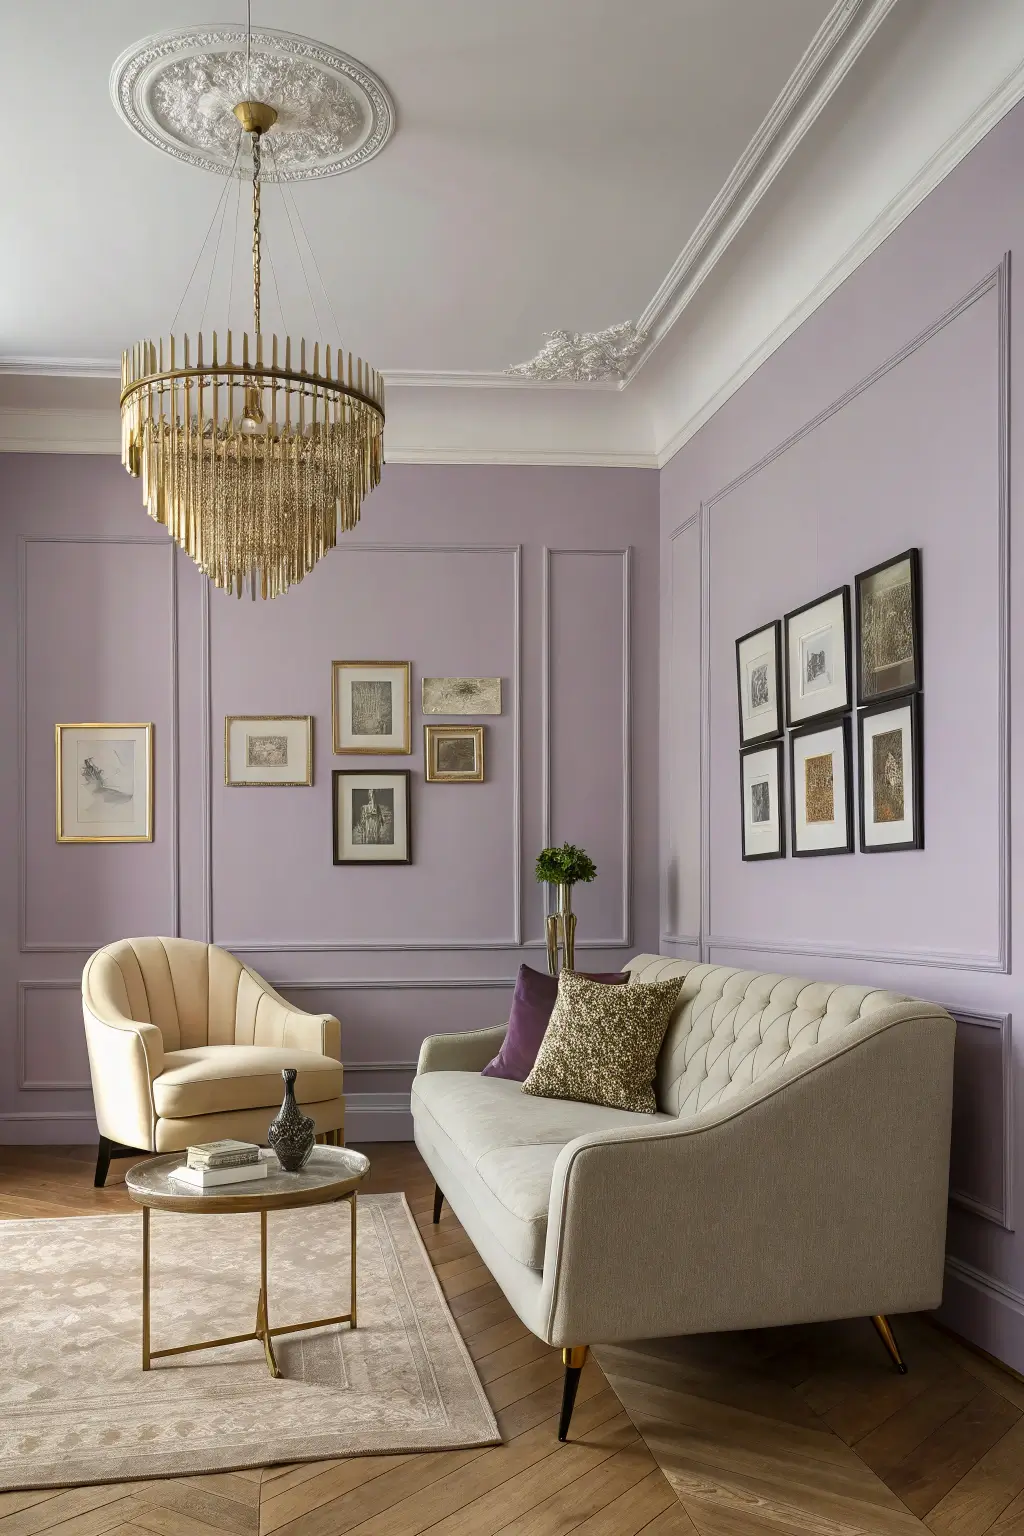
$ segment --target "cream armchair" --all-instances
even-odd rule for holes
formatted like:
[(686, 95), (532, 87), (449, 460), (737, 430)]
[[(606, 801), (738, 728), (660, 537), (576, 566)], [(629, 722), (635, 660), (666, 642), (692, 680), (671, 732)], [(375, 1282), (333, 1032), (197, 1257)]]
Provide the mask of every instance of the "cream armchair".
[(100, 1136), (95, 1185), (104, 1185), (111, 1157), (127, 1151), (172, 1152), (193, 1143), (231, 1137), (262, 1143), (283, 1096), (282, 1068), (296, 1068), (295, 1095), (302, 1109), (315, 1120), (317, 1135), (341, 1143), (344, 1123), (339, 1021), (331, 1015), (312, 1015), (296, 1010), (264, 980), (229, 953), (214, 946), (186, 939), (145, 937), (115, 942), (92, 954), (83, 972), (83, 1011), (97, 1122)]

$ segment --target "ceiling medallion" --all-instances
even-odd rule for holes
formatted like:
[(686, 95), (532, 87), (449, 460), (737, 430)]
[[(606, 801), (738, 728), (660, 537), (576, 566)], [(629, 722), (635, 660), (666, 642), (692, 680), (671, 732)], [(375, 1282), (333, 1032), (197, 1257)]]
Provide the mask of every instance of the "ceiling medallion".
[(633, 322), (625, 322), (594, 333), (573, 333), (563, 330), (556, 330), (545, 334), (545, 345), (533, 359), (506, 369), (505, 374), (549, 382), (595, 383), (623, 379), (628, 371), (628, 365), (641, 352), (648, 335)]
[(368, 67), (340, 50), (294, 34), (264, 28), (250, 34), (248, 71), (246, 26), (216, 25), (158, 33), (133, 45), (117, 59), (110, 76), (110, 91), (116, 109), (125, 122), (149, 143), (189, 165), (223, 175), (232, 175), (238, 136), (234, 107), (245, 98), (273, 103), (277, 112), (272, 163), (267, 166), (265, 180), (295, 181), (339, 174), (363, 164), (383, 149), (395, 127), (395, 107), (386, 86)]

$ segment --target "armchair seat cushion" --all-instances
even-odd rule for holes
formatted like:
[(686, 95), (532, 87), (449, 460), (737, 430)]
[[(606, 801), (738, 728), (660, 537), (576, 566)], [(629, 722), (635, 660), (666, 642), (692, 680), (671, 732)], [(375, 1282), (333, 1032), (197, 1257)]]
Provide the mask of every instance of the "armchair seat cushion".
[(479, 1208), (493, 1234), (509, 1256), (539, 1272), (543, 1267), (553, 1167), (562, 1148), (581, 1134), (627, 1127), (650, 1127), (653, 1118), (675, 1123), (675, 1117), (632, 1112), (566, 1100), (531, 1097), (523, 1093), (519, 1081), (486, 1077), (473, 1072), (438, 1072), (417, 1075), (412, 1088), (412, 1105), (418, 1139), (424, 1136), (468, 1198)]
[(164, 1053), (164, 1069), (153, 1081), (153, 1100), (159, 1118), (180, 1119), (228, 1111), (280, 1106), (283, 1096), (282, 1068), (296, 1068), (295, 1097), (301, 1106), (340, 1098), (342, 1090), (342, 1063), (316, 1052), (266, 1046), (207, 1045)]

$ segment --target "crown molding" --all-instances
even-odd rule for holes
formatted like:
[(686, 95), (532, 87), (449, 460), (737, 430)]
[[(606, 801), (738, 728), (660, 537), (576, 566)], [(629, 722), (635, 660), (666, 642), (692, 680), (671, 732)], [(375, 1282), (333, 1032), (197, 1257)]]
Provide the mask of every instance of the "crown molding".
[(0, 374), (79, 378), (102, 378), (121, 379), (120, 366), (115, 360), (96, 358), (13, 356), (0, 356)]
[(117, 413), (104, 410), (41, 408), (30, 409), (0, 407), (0, 453), (121, 454), (120, 424)]

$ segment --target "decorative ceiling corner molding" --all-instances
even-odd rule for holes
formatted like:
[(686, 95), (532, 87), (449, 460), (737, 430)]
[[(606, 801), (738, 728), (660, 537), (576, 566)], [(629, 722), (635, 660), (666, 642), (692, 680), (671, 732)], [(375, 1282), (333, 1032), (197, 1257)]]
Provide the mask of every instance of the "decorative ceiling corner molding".
[(509, 376), (546, 382), (593, 383), (619, 382), (626, 378), (629, 363), (643, 350), (648, 334), (634, 322), (628, 321), (594, 332), (575, 333), (559, 329), (545, 334), (545, 345), (535, 357), (505, 370)]
[(49, 377), (120, 379), (120, 365), (116, 359), (9, 355), (0, 357), (0, 375), (23, 375)]

